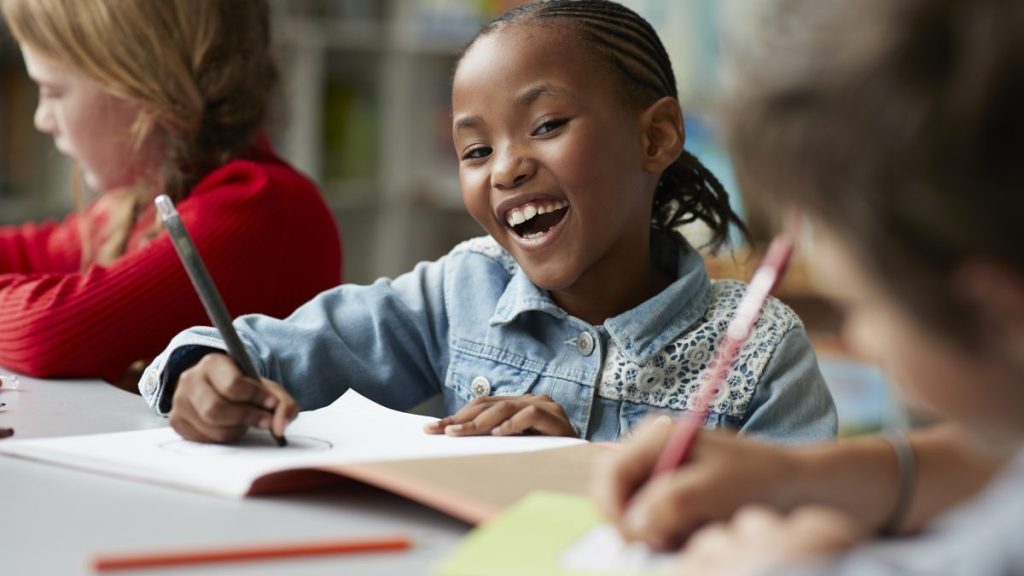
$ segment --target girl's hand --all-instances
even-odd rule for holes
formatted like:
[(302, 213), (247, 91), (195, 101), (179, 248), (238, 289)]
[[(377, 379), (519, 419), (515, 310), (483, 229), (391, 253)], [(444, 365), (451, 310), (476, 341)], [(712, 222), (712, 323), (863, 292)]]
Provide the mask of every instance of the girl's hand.
[(450, 436), (497, 435), (511, 435), (531, 433), (554, 436), (578, 436), (562, 407), (546, 395), (525, 395), (514, 397), (497, 396), (476, 398), (455, 414), (441, 419), (426, 426), (425, 432), (435, 434), (445, 434)]
[(864, 536), (856, 523), (839, 512), (823, 507), (802, 507), (785, 516), (765, 507), (747, 507), (738, 512), (730, 524), (714, 524), (699, 531), (689, 541), (674, 574), (678, 576), (703, 576), (732, 575), (753, 576), (777, 571), (781, 568), (805, 563), (848, 548)]
[(279, 436), (283, 435), (288, 422), (295, 418), (298, 412), (297, 402), (276, 382), (265, 379), (257, 382), (244, 376), (231, 358), (225, 354), (214, 353), (204, 356), (196, 365), (181, 373), (174, 395), (169, 420), (171, 427), (187, 440), (224, 443), (237, 440), (251, 427), (269, 429)]
[(785, 509), (794, 499), (789, 495), (799, 489), (794, 483), (799, 471), (800, 460), (792, 451), (767, 444), (741, 439), (729, 433), (702, 431), (687, 462), (674, 473), (650, 480), (653, 468), (672, 428), (672, 421), (664, 416), (651, 419), (643, 424), (621, 450), (611, 451), (597, 465), (590, 490), (603, 514), (617, 527), (625, 539), (643, 541), (656, 550), (675, 547), (697, 529), (708, 522), (727, 519), (740, 507), (749, 503), (764, 503)]

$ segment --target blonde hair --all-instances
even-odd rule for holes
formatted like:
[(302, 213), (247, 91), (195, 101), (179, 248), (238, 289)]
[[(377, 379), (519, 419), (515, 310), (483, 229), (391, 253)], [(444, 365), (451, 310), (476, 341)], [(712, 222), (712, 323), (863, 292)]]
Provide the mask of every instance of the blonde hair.
[[(242, 154), (251, 146), (264, 121), (277, 74), (269, 49), (269, 18), (266, 0), (1, 0), (0, 7), (15, 39), (47, 58), (68, 65), (101, 85), (111, 94), (140, 104), (140, 113), (128, 136), (137, 147), (155, 130), (161, 135), (166, 154), (159, 168), (113, 200), (94, 258), (87, 234), (83, 232), (83, 267), (91, 262), (108, 263), (124, 253), (140, 205), (161, 192), (180, 200), (205, 173)], [(154, 221), (153, 235), (160, 230)]]

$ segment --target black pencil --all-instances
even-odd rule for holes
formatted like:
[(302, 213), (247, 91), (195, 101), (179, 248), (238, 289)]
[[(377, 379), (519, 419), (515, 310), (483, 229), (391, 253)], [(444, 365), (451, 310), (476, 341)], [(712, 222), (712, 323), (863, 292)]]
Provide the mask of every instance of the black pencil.
[[(161, 194), (155, 201), (160, 218), (166, 226), (178, 254), (193, 285), (196, 290), (209, 317), (225, 342), (229, 354), (239, 367), (244, 375), (260, 383), (260, 377), (239, 336), (233, 327), (232, 320), (222, 299), (176, 210), (170, 198)], [(278, 446), (286, 446), (285, 437), (276, 435), (271, 429), (271, 434)]]

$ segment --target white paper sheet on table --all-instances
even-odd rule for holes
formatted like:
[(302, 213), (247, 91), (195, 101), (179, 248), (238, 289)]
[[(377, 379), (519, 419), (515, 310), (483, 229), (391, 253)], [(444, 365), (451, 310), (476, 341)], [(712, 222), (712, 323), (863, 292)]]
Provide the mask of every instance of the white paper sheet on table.
[(403, 413), (385, 408), (350, 390), (330, 406), (302, 414), (287, 428), (288, 447), (277, 447), (266, 430), (251, 430), (240, 442), (229, 445), (202, 444), (185, 441), (171, 428), (92, 435), (6, 441), (0, 446), (0, 453), (117, 476), (157, 482), (230, 497), (243, 497), (257, 478), (274, 472), (333, 465), (535, 451), (584, 443), (580, 439), (536, 436), (495, 437), (453, 437), (426, 434), (422, 428), (434, 418)]

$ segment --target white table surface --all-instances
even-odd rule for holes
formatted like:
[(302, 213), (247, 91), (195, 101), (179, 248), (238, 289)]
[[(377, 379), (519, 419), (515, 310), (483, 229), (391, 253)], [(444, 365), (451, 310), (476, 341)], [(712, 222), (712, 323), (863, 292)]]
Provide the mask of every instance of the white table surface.
[[(8, 457), (0, 455), (0, 574), (6, 576), (91, 574), (91, 560), (98, 554), (318, 541), (402, 533), (413, 538), (415, 547), (408, 551), (358, 555), (345, 555), (115, 572), (111, 574), (264, 575), (412, 575), (427, 574), (456, 545), (469, 526), (437, 512), (388, 493), (352, 484), (309, 492), (236, 501)], [(19, 390), (0, 389), (0, 427), (14, 427), (16, 439), (108, 432), (166, 426), (166, 421), (152, 412), (140, 397), (97, 380), (43, 380), (21, 377)]]

